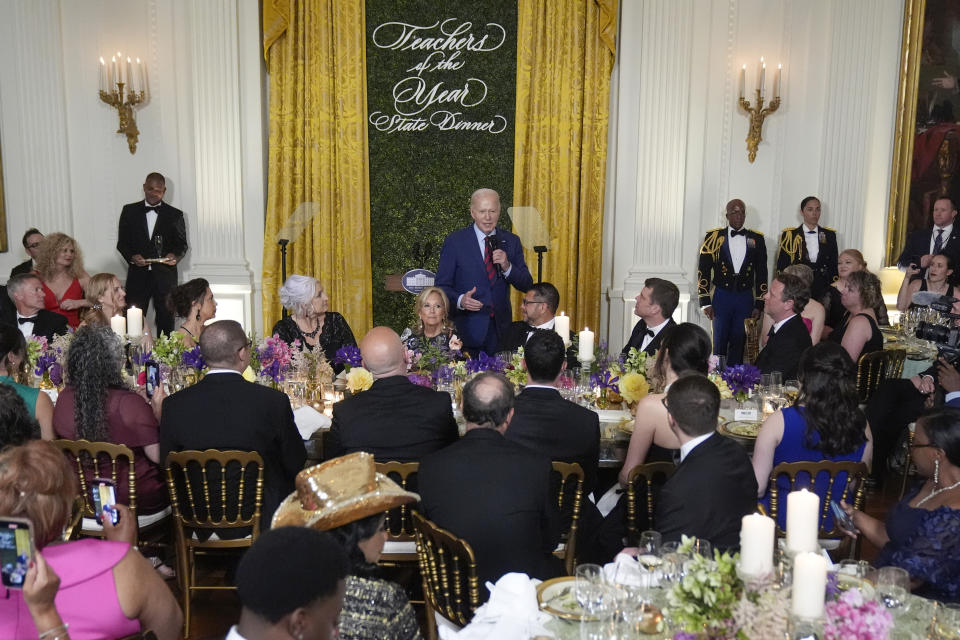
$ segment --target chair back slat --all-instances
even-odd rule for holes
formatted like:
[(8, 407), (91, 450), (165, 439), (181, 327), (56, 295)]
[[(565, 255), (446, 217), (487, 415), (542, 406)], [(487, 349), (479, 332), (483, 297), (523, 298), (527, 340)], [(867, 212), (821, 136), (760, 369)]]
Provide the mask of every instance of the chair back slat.
[(670, 478), (676, 470), (676, 466), (671, 462), (662, 461), (638, 465), (631, 470), (628, 476), (627, 495), (627, 518), (628, 540), (633, 545), (639, 538), (641, 513), (645, 513), (647, 518), (646, 529), (656, 529), (654, 516), (655, 510), (655, 499), (658, 488)]
[(863, 355), (859, 358), (857, 368), (857, 386), (859, 403), (865, 404), (884, 380), (899, 378), (902, 374), (906, 353), (905, 349), (890, 349), (871, 352)]
[[(415, 530), (411, 515), (415, 508), (416, 504), (405, 504), (387, 511), (385, 525), (390, 541), (407, 542), (414, 540)], [(405, 490), (416, 492), (416, 478), (419, 467), (419, 462), (408, 462), (388, 461), (388, 462), (375, 462), (376, 471), (389, 477), (396, 482)]]
[[(865, 499), (865, 480), (868, 473), (867, 465), (862, 462), (834, 462), (825, 460), (816, 462), (802, 462), (780, 463), (772, 470), (769, 481), (770, 493), (770, 517), (777, 521), (779, 511), (785, 507), (786, 497), (780, 495), (781, 491), (777, 483), (779, 478), (784, 477), (788, 478), (790, 491), (806, 488), (814, 492), (823, 492), (820, 506), (819, 531), (818, 536), (822, 539), (847, 539), (846, 534), (840, 528), (830, 512), (830, 500), (845, 501), (858, 509), (862, 509)], [(778, 522), (777, 527), (778, 535), (786, 535)]]
[(556, 554), (563, 559), (568, 575), (573, 575), (573, 570), (575, 566), (577, 535), (582, 507), (583, 487), (585, 476), (583, 469), (578, 463), (569, 463), (558, 461), (552, 461), (552, 468), (555, 475), (559, 475), (559, 481), (557, 485), (556, 501), (561, 520), (565, 524), (564, 529), (561, 533), (561, 541), (564, 545), (563, 552)]
[(417, 548), (423, 584), (425, 600), (428, 606), (428, 616), (432, 609), (459, 626), (467, 626), (480, 604), (479, 588), (474, 551), (466, 541), (439, 527), (415, 510), (412, 514), (416, 534)]
[[(166, 460), (167, 483), (171, 499), (171, 507), (177, 526), (191, 529), (232, 528), (251, 527), (255, 538), (260, 527), (263, 481), (263, 460), (257, 452), (212, 450), (170, 452)], [(250, 482), (254, 483), (254, 497), (250, 497)], [(197, 496), (203, 496), (203, 501), (196, 500)], [(215, 485), (215, 490), (211, 492), (211, 484)], [(211, 503), (211, 496), (218, 498)]]
[[(79, 485), (79, 498), (82, 502), (82, 517), (92, 518), (96, 516), (90, 487), (93, 479), (99, 477), (109, 478), (115, 485), (119, 503), (125, 501), (135, 519), (137, 509), (135, 468), (133, 451), (125, 445), (98, 441), (57, 439), (52, 443), (64, 453), (75, 472)], [(102, 531), (80, 532), (92, 535), (102, 535)], [(125, 477), (121, 472), (125, 467), (127, 472)], [(120, 465), (121, 461), (127, 466)]]

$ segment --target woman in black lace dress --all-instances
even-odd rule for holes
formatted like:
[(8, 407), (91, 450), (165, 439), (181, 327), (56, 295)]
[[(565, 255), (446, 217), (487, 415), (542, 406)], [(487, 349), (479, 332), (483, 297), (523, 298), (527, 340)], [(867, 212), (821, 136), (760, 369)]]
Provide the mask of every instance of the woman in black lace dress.
[(329, 310), (329, 299), (321, 284), (315, 278), (301, 275), (291, 275), (280, 289), (279, 293), (282, 305), (292, 314), (274, 324), (273, 333), (290, 345), (299, 340), (301, 348), (312, 350), (319, 345), (335, 373), (339, 374), (343, 369), (343, 365), (334, 362), (337, 350), (346, 345), (356, 346), (356, 340), (345, 318), (340, 314)]

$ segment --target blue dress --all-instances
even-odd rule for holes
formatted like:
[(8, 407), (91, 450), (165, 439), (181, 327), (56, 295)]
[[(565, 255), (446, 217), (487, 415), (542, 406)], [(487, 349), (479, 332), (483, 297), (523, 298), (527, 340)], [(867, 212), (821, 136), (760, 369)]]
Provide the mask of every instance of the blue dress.
[(960, 603), (960, 510), (944, 506), (931, 510), (911, 507), (909, 503), (917, 493), (918, 488), (907, 495), (888, 512), (886, 526), (889, 541), (880, 551), (874, 562), (874, 567), (897, 566), (909, 571), (911, 578), (920, 580), (924, 583), (913, 591), (916, 595), (945, 602)]
[[(806, 423), (804, 407), (788, 407), (782, 410), (784, 421), (783, 437), (774, 452), (773, 466), (786, 462), (818, 461), (827, 460), (837, 462), (860, 462), (863, 456), (866, 440), (850, 453), (830, 456), (815, 448), (808, 448), (805, 438)], [(784, 475), (777, 479), (778, 501), (777, 525), (783, 530), (786, 526), (786, 496), (790, 489), (789, 479)], [(823, 513), (823, 503), (829, 487), (829, 475), (825, 472), (820, 472), (813, 486), (821, 501), (821, 513)], [(837, 488), (832, 496), (839, 502), (840, 489), (846, 484), (846, 473), (838, 475), (834, 483)], [(809, 473), (797, 475), (796, 488), (810, 487)], [(825, 520), (821, 523), (824, 529), (833, 528), (833, 516), (828, 508)], [(769, 512), (770, 500), (770, 486), (760, 501)], [(817, 431), (811, 434), (813, 447), (819, 444), (820, 436)]]

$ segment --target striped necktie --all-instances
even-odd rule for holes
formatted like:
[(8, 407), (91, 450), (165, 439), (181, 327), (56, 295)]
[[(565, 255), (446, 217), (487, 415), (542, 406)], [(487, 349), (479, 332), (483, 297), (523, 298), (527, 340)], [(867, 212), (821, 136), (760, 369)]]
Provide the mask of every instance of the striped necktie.
[(496, 268), (492, 260), (492, 252), (490, 239), (488, 236), (485, 240), (484, 262), (489, 282), (492, 284), (495, 281), (497, 274)]

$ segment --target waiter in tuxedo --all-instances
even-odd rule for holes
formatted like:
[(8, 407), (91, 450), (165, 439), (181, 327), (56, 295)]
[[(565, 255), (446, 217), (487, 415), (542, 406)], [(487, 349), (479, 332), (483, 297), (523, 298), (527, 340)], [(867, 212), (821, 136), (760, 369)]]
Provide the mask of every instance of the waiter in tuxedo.
[[(763, 309), (763, 297), (767, 289), (767, 255), (763, 235), (757, 231), (745, 229), (745, 205), (742, 200), (734, 199), (726, 204), (726, 216), (729, 226), (708, 231), (700, 250), (698, 269), (698, 291), (701, 310), (713, 323), (714, 353), (727, 356), (727, 362), (732, 365), (742, 363), (745, 340), (744, 320), (749, 317), (758, 318)], [(711, 301), (711, 284), (714, 288)]]
[(633, 347), (650, 355), (655, 353), (663, 339), (664, 330), (675, 324), (671, 317), (678, 304), (679, 298), (679, 290), (672, 282), (659, 278), (649, 278), (644, 282), (644, 287), (636, 298), (634, 314), (641, 319), (635, 326), (629, 340), (622, 350), (621, 355), (626, 357)]
[(166, 304), (167, 293), (177, 285), (177, 264), (187, 250), (187, 244), (184, 219), (182, 211), (162, 201), (165, 191), (165, 177), (154, 171), (148, 175), (143, 186), (145, 199), (123, 206), (119, 223), (117, 248), (129, 265), (126, 286), (127, 300), (131, 305), (139, 307), (145, 312), (151, 300), (154, 304), (157, 329), (158, 333), (171, 333), (174, 329), (174, 319)]
[(950, 197), (941, 197), (934, 202), (932, 215), (934, 224), (932, 229), (911, 232), (907, 237), (904, 248), (898, 260), (898, 266), (903, 272), (911, 264), (917, 265), (923, 271), (915, 277), (925, 277), (931, 259), (934, 255), (943, 254), (947, 255), (954, 266), (954, 273), (950, 280), (953, 285), (957, 283), (957, 270), (956, 265), (960, 264), (960, 230), (954, 222), (958, 212), (955, 204)]
[(491, 354), (495, 353), (501, 337), (506, 333), (512, 318), (512, 311), (509, 295), (511, 286), (525, 293), (534, 283), (525, 262), (520, 239), (514, 234), (496, 226), (500, 215), (500, 202), (498, 193), (490, 189), (478, 189), (471, 197), (470, 211), (474, 224), (449, 234), (444, 241), (440, 256), (436, 285), (442, 288), (455, 307), (451, 314), (466, 350), (476, 353), (482, 351)]
[(808, 196), (801, 203), (801, 215), (804, 223), (795, 228), (786, 228), (781, 232), (776, 263), (776, 273), (780, 273), (787, 267), (794, 264), (805, 264), (813, 270), (814, 279), (811, 289), (811, 297), (818, 300), (823, 297), (829, 287), (838, 277), (838, 248), (835, 230), (820, 226), (819, 221), (821, 214), (821, 203), (816, 197)]

